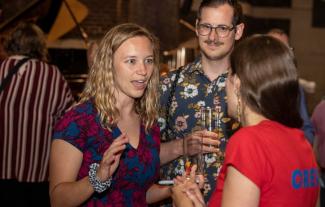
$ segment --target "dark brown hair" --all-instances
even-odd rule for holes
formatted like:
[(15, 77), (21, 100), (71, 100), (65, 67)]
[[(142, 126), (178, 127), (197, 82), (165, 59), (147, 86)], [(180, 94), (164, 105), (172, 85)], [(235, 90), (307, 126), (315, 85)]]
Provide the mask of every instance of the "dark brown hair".
[(297, 72), (292, 51), (288, 47), (278, 40), (272, 37), (264, 35), (259, 35), (248, 38), (237, 45), (231, 56), (232, 75), (236, 74), (241, 81), (240, 92), (242, 99), (251, 109), (267, 118), (281, 123), (289, 127), (300, 128), (302, 125), (302, 120), (299, 113), (299, 86)]
[(200, 5), (198, 10), (197, 17), (197, 18), (200, 22), (202, 10), (205, 7), (217, 7), (225, 4), (229, 4), (233, 9), (234, 10), (234, 14), (232, 22), (233, 26), (235, 26), (243, 22), (243, 14), (241, 5), (239, 4), (237, 0), (203, 0)]
[(47, 61), (48, 55), (48, 51), (46, 45), (46, 41), (43, 33), (41, 29), (35, 24), (31, 22), (22, 22), (12, 30), (7, 38), (4, 43), (4, 48), (8, 55), (24, 55), (33, 58), (39, 59), (43, 61)]

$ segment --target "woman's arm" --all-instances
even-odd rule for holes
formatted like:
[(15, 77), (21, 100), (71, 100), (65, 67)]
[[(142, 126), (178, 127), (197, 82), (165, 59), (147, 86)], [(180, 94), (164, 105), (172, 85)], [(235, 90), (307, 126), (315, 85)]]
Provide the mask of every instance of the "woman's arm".
[(148, 189), (148, 191), (146, 193), (146, 200), (148, 204), (150, 204), (158, 202), (163, 200), (171, 196), (171, 191), (169, 186), (165, 186), (154, 184)]
[(82, 163), (83, 155), (79, 150), (69, 143), (63, 140), (56, 139), (52, 143), (51, 149), (50, 164), (50, 186), (49, 190), (51, 202), (52, 207), (60, 206), (58, 207), (71, 206), (78, 206), (88, 199), (92, 195), (94, 191), (89, 181), (88, 176), (76, 182), (78, 173)]
[[(81, 166), (83, 155), (79, 150), (67, 142), (62, 140), (54, 140), (51, 147), (50, 170), (50, 195), (52, 207), (59, 206), (59, 207), (70, 206), (78, 206), (88, 199), (94, 192), (94, 189), (89, 180), (88, 175), (82, 179), (77, 181), (77, 176)], [(104, 153), (96, 173), (96, 177), (101, 181), (107, 181), (113, 174), (118, 167), (121, 155), (129, 140), (123, 132), (119, 137), (115, 139), (108, 149)]]
[(260, 198), (260, 191), (258, 187), (249, 179), (238, 171), (238, 170), (231, 166), (227, 166), (227, 175), (225, 180), (224, 187), (222, 195), (222, 207), (258, 207)]

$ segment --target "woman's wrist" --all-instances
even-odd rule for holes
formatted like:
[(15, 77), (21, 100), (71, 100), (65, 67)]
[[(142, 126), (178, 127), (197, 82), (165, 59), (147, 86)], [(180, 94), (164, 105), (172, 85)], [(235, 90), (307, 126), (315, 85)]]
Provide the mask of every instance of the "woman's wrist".
[(100, 165), (102, 164), (98, 164), (98, 167), (96, 171), (96, 175), (98, 179), (102, 182), (105, 182), (106, 181), (111, 177), (108, 173), (109, 170), (101, 169), (104, 168)]
[(109, 188), (111, 184), (111, 180), (112, 182), (111, 176), (108, 180), (104, 181), (100, 181), (102, 180), (97, 176), (97, 172), (99, 167), (99, 164), (97, 163), (92, 163), (90, 166), (88, 175), (89, 177), (89, 181), (95, 191), (99, 193), (103, 192)]

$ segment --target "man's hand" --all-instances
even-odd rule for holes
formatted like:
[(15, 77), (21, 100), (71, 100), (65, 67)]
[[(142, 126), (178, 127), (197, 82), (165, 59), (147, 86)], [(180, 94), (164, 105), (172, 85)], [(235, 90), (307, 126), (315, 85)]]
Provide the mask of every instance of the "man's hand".
[(219, 153), (220, 151), (219, 147), (220, 143), (218, 136), (215, 132), (211, 132), (206, 130), (202, 130), (200, 131), (196, 131), (190, 134), (184, 138), (184, 153), (188, 153), (190, 155), (194, 155), (199, 153), (202, 151), (204, 154), (209, 153)]

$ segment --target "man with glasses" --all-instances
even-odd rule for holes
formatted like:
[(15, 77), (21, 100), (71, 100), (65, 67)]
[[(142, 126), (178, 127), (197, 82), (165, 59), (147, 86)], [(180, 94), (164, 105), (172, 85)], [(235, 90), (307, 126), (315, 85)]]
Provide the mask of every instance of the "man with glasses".
[[(194, 140), (201, 140), (203, 145), (202, 149), (205, 154), (204, 158), (206, 166), (204, 175), (207, 181), (203, 189), (206, 201), (208, 200), (216, 185), (216, 177), (222, 164), (224, 155), (223, 153), (229, 136), (238, 125), (229, 118), (227, 114), (225, 91), (225, 83), (230, 65), (230, 56), (236, 40), (240, 39), (243, 33), (244, 25), (242, 22), (242, 12), (241, 7), (236, 0), (203, 0), (199, 8), (196, 23), (196, 33), (199, 43), (201, 56), (191, 63), (176, 71), (172, 71), (166, 76), (162, 77), (160, 90), (161, 100), (160, 116), (159, 121), (161, 128), (162, 141), (160, 154), (162, 169), (162, 177), (165, 179), (171, 179), (184, 172), (184, 161), (182, 160), (183, 150), (183, 139)], [(221, 109), (220, 114), (221, 123), (217, 133), (213, 132), (209, 132), (200, 128), (201, 124), (201, 116), (200, 109), (203, 107), (217, 108)]]

